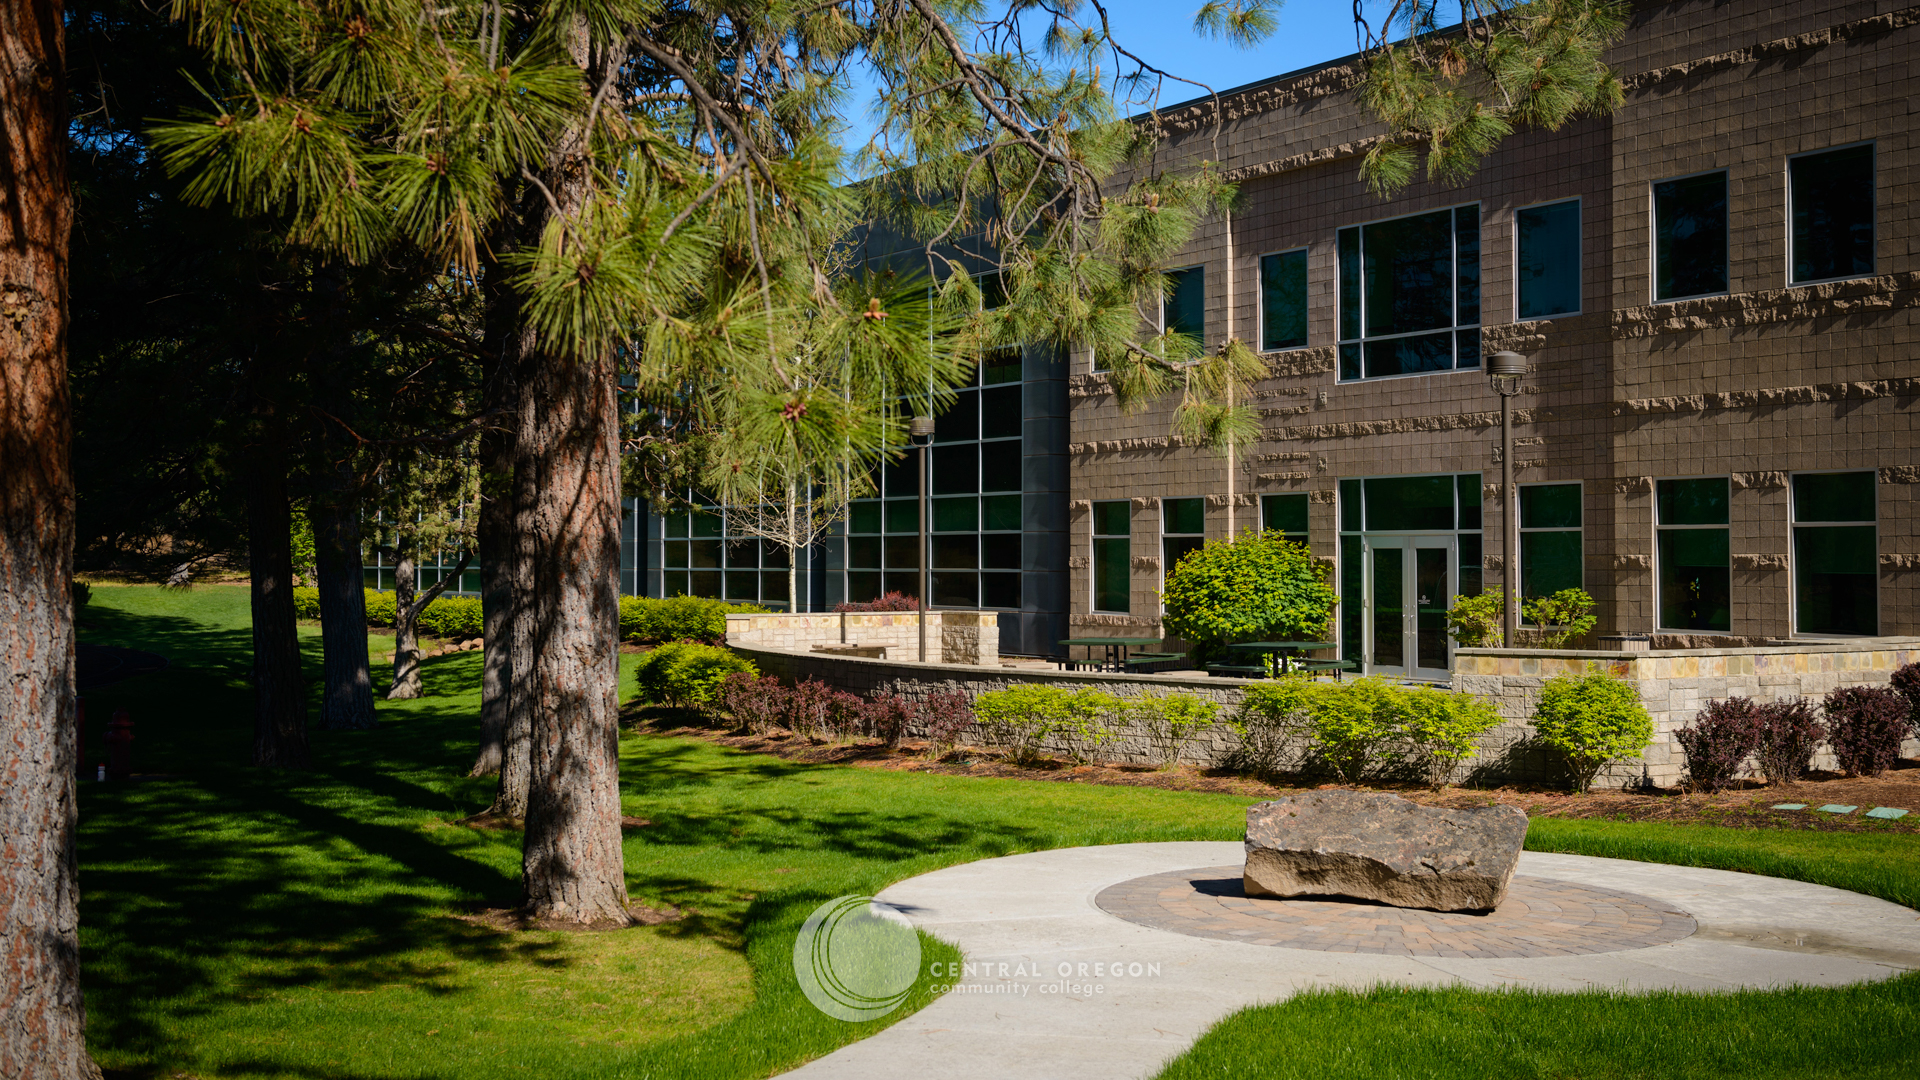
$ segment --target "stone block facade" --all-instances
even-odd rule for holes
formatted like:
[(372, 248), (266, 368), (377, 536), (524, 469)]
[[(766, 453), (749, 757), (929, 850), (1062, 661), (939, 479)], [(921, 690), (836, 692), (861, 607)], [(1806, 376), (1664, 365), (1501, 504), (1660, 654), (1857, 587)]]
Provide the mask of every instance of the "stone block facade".
[[(735, 614), (727, 616), (727, 643), (737, 647), (759, 646), (805, 652), (816, 646), (886, 647), (889, 659), (918, 657), (920, 612), (836, 612), (812, 613)], [(927, 614), (928, 649), (943, 664), (998, 666), (1000, 635), (995, 612), (936, 610)]]

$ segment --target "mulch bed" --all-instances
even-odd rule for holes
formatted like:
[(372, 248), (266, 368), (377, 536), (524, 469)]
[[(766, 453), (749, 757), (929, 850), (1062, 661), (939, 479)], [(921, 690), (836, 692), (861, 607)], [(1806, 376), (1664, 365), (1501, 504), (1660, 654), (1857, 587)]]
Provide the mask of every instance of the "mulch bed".
[[(1531, 785), (1473, 788), (1450, 787), (1434, 793), (1420, 784), (1375, 783), (1345, 786), (1303, 776), (1293, 783), (1267, 783), (1237, 772), (1184, 765), (1164, 772), (1145, 765), (1045, 762), (1032, 768), (1007, 764), (990, 750), (966, 746), (938, 762), (927, 760), (925, 743), (909, 742), (895, 750), (877, 742), (823, 743), (789, 733), (756, 735), (715, 728), (702, 715), (664, 707), (631, 705), (622, 713), (625, 723), (661, 734), (698, 738), (719, 745), (805, 764), (842, 765), (954, 776), (990, 777), (1218, 792), (1262, 800), (1313, 789), (1347, 786), (1394, 793), (1424, 805), (1455, 807), (1514, 805), (1534, 816), (1713, 825), (1738, 828), (1784, 828), (1841, 832), (1920, 832), (1920, 759), (1905, 759), (1880, 777), (1849, 777), (1818, 772), (1797, 783), (1773, 788), (1750, 781), (1732, 790), (1708, 795), (1673, 789), (1572, 793)], [(1914, 811), (1898, 820), (1868, 819), (1864, 812), (1879, 805)], [(1812, 809), (1827, 804), (1858, 805), (1851, 815), (1821, 814)], [(1779, 803), (1806, 803), (1808, 810), (1777, 811), (1770, 808)]]

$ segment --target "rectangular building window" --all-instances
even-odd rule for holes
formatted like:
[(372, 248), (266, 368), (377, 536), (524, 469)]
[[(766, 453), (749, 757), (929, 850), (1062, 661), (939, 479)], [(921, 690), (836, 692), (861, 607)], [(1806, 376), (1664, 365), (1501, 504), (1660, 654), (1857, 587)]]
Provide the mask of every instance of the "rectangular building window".
[(1273, 351), (1304, 347), (1307, 343), (1307, 250), (1299, 250), (1262, 256), (1260, 263), (1261, 317), (1261, 351)]
[(1870, 275), (1874, 272), (1875, 195), (1874, 184), (1874, 146), (1867, 144), (1790, 158), (1791, 280), (1796, 284)]
[(1131, 505), (1129, 500), (1096, 501), (1092, 505), (1092, 547), (1093, 607), (1096, 612), (1129, 613), (1130, 607)]
[(1730, 631), (1730, 564), (1729, 481), (1725, 478), (1657, 480), (1656, 490), (1659, 626), (1665, 630)]
[(1479, 207), (1470, 205), (1338, 230), (1337, 250), (1339, 269), (1339, 366), (1342, 381), (1480, 367), (1480, 306)]
[(1795, 604), (1795, 628), (1798, 633), (1871, 636), (1878, 634), (1877, 605), (1878, 552), (1875, 474), (1871, 471), (1798, 475), (1792, 477)]
[(1205, 527), (1205, 504), (1202, 498), (1162, 499), (1162, 575), (1170, 573), (1185, 554), (1203, 546)]
[(1167, 271), (1169, 290), (1163, 300), (1162, 311), (1163, 330), (1168, 333), (1178, 333), (1192, 337), (1200, 346), (1205, 347), (1205, 287), (1203, 266)]
[(1582, 489), (1580, 483), (1524, 486), (1519, 490), (1521, 595), (1531, 598), (1548, 596), (1563, 589), (1584, 588), (1582, 532)]
[(1304, 545), (1308, 544), (1309, 495), (1303, 493), (1263, 495), (1261, 499), (1262, 529), (1282, 533), (1286, 539)]
[(1581, 310), (1581, 224), (1580, 201), (1576, 199), (1519, 209), (1515, 214), (1517, 318), (1524, 320), (1574, 314)]
[(1655, 183), (1653, 187), (1655, 301), (1671, 301), (1728, 292), (1728, 196), (1727, 173), (1721, 171)]

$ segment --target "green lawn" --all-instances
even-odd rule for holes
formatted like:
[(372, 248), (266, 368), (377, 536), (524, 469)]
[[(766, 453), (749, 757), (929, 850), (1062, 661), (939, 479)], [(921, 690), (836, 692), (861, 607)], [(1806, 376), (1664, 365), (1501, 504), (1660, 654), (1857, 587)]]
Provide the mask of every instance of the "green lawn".
[[(294, 775), (249, 770), (248, 627), (245, 589), (207, 586), (188, 593), (103, 585), (84, 614), (82, 640), (147, 648), (174, 659), (172, 668), (88, 694), (94, 762), (107, 715), (124, 705), (136, 719), (136, 768), (172, 778), (81, 786), (82, 947), (91, 1047), (118, 1076), (273, 1077), (331, 1080), (766, 1076), (875, 1030), (824, 1018), (801, 999), (788, 962), (795, 929), (816, 903), (961, 861), (1054, 846), (1168, 839), (1238, 839), (1247, 799), (1206, 793), (986, 779), (794, 764), (683, 739), (630, 735), (622, 738), (624, 812), (654, 822), (627, 835), (628, 882), (635, 899), (688, 911), (683, 921), (613, 934), (495, 933), (450, 915), (517, 899), (518, 836), (453, 824), (489, 803), (492, 781), (463, 778), (473, 747), (480, 655), (460, 654), (426, 662), (426, 698), (382, 705), (380, 731), (314, 734), (315, 769)], [(1395, 989), (1310, 995), (1227, 1019), (1163, 1074), (1167, 1077), (1424, 1077), (1917, 1076), (1920, 977), (1847, 989), (1634, 997)], [(1769, 872), (1920, 903), (1920, 837), (1536, 818), (1530, 848)], [(318, 673), (318, 636), (307, 634), (309, 672)]]
[[(817, 903), (953, 863), (1044, 847), (1148, 840), (1237, 838), (1247, 800), (1228, 796), (801, 766), (691, 740), (629, 735), (622, 739), (623, 810), (654, 824), (627, 834), (628, 886), (637, 900), (687, 909), (684, 921), (614, 934), (496, 933), (449, 917), (474, 906), (509, 906), (517, 899), (518, 836), (451, 824), (490, 802), (492, 782), (461, 777), (472, 758), (480, 655), (469, 652), (426, 662), (426, 698), (382, 704), (380, 731), (313, 734), (316, 768), (301, 774), (261, 774), (249, 768), (248, 611), (245, 589), (206, 586), (189, 593), (103, 585), (83, 615), (82, 641), (147, 648), (173, 659), (170, 669), (88, 693), (92, 762), (105, 759), (99, 736), (113, 708), (128, 707), (136, 723), (136, 769), (173, 778), (81, 786), (82, 950), (91, 1047), (104, 1067), (142, 1076), (391, 1078), (760, 1076), (817, 1055), (875, 1030), (822, 1017), (801, 999), (789, 966), (793, 932)], [(309, 672), (318, 675), (318, 634), (305, 637)]]

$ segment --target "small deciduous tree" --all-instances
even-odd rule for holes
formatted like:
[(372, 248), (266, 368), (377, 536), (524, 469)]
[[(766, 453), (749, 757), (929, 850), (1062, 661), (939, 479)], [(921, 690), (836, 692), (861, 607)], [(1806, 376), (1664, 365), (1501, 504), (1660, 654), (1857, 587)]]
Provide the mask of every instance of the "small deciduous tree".
[(1428, 784), (1434, 791), (1444, 787), (1461, 764), (1473, 756), (1479, 745), (1479, 738), (1502, 722), (1502, 717), (1490, 704), (1470, 694), (1427, 687), (1412, 687), (1401, 690), (1402, 735), (1411, 753), (1425, 773)]
[[(378, 491), (381, 514), (376, 529), (377, 539), (393, 551), (395, 558), (395, 642), (392, 683), (387, 698), (393, 700), (418, 698), (422, 691), (417, 627), (420, 615), (431, 601), (459, 580), (472, 558), (479, 475), (472, 454), (456, 448), (447, 456), (413, 448), (396, 456), (382, 472)], [(424, 554), (451, 549), (461, 552), (456, 567), (423, 591), (417, 589), (417, 564)]]
[(1280, 533), (1269, 531), (1225, 541), (1211, 541), (1184, 556), (1176, 566), (1166, 568), (1163, 625), (1167, 632), (1191, 642), (1202, 659), (1218, 653), (1226, 644), (1239, 640), (1280, 639), (1317, 639), (1326, 632), (1338, 597), (1328, 584), (1329, 568), (1313, 560), (1306, 546), (1285, 540)]
[(1542, 741), (1566, 758), (1576, 791), (1586, 792), (1601, 769), (1611, 761), (1640, 754), (1653, 741), (1654, 725), (1633, 684), (1602, 671), (1593, 670), (1581, 676), (1562, 675), (1548, 681), (1540, 692), (1533, 723)]
[(1472, 596), (1455, 596), (1447, 614), (1450, 635), (1464, 648), (1499, 648), (1503, 641), (1503, 596), (1498, 593), (1485, 592)]
[(1576, 587), (1557, 591), (1549, 596), (1526, 600), (1522, 608), (1523, 617), (1536, 625), (1536, 644), (1541, 648), (1558, 649), (1583, 636), (1596, 625), (1597, 620), (1593, 613), (1595, 602), (1584, 590)]

